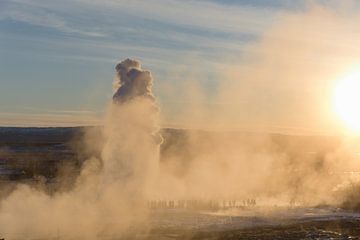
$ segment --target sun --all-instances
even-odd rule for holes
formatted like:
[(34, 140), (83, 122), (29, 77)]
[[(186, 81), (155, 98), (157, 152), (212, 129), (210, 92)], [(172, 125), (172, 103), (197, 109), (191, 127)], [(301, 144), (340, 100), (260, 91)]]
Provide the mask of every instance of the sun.
[(360, 71), (358, 71), (348, 75), (344, 78), (339, 80), (335, 87), (334, 96), (334, 103), (335, 111), (346, 125), (350, 129), (359, 133), (360, 131)]

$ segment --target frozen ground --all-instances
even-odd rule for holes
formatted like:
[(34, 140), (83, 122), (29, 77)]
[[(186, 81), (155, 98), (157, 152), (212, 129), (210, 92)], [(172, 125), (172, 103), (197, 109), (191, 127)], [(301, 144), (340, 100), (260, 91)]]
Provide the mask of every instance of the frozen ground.
[(331, 208), (299, 208), (277, 207), (270, 210), (265, 208), (258, 207), (250, 209), (238, 209), (214, 212), (200, 212), (170, 209), (158, 210), (154, 210), (151, 215), (151, 230), (148, 239), (360, 239), (360, 214), (348, 212), (339, 209)]
[[(245, 209), (232, 211), (218, 212), (201, 212), (171, 209), (153, 210), (150, 217), (150, 226), (133, 229), (120, 239), (106, 234), (97, 237), (98, 239), (111, 240), (126, 240), (130, 239), (145, 240), (237, 240), (289, 240), (304, 239), (331, 240), (360, 239), (360, 214), (357, 214), (336, 209), (326, 208), (280, 208), (269, 210), (257, 208), (258, 209)], [(20, 236), (15, 239), (35, 239), (28, 236)], [(52, 239), (63, 239), (60, 232), (57, 237)]]

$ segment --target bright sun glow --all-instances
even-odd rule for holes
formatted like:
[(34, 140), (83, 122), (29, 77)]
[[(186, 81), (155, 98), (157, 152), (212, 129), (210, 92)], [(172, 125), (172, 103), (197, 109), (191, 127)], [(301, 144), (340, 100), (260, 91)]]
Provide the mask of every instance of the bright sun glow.
[(360, 72), (358, 72), (351, 74), (347, 76), (343, 79), (339, 81), (335, 88), (334, 101), (335, 109), (337, 113), (347, 126), (353, 130), (353, 131), (360, 132)]

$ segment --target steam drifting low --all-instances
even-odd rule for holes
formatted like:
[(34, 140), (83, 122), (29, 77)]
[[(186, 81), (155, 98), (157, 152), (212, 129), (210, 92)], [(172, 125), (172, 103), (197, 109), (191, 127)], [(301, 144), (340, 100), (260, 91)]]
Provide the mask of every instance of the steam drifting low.
[[(220, 132), (211, 134), (200, 131), (187, 131), (185, 136), (179, 136), (171, 145), (166, 142), (168, 148), (160, 163), (160, 146), (163, 140), (159, 130), (159, 109), (152, 91), (152, 77), (150, 71), (144, 71), (138, 61), (127, 59), (116, 66), (116, 77), (113, 98), (107, 109), (100, 140), (90, 141), (97, 137), (85, 137), (84, 143), (88, 149), (97, 149), (101, 146), (99, 158), (96, 154), (85, 162), (73, 188), (69, 191), (47, 194), (41, 188), (21, 185), (2, 202), (0, 208), (0, 233), (7, 239), (21, 239), (27, 236), (34, 238), (87, 239), (115, 238), (122, 237), (132, 229), (146, 231), (149, 221), (148, 203), (165, 203), (167, 199), (174, 206), (174, 200), (179, 200), (181, 206), (187, 199), (190, 206), (196, 206), (199, 202), (210, 203), (211, 207), (218, 206), (216, 202), (223, 200), (234, 200), (228, 205), (235, 206), (236, 200), (247, 199), (247, 205), (255, 206), (255, 199), (273, 200), (274, 205), (283, 202), (299, 203), (305, 206), (321, 204), (338, 204), (347, 190), (346, 177), (339, 173), (349, 169), (356, 169), (359, 164), (346, 157), (349, 150), (340, 145), (325, 154), (312, 155), (310, 147), (305, 153), (306, 146), (303, 141), (291, 147), (293, 151), (283, 152), (270, 135), (237, 134)], [(304, 152), (299, 155), (299, 149)]]

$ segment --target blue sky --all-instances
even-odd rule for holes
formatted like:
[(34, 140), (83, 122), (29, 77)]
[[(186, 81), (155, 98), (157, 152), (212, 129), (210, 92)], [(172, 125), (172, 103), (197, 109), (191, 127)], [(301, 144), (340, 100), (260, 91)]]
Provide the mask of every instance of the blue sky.
[[(0, 125), (45, 126), (96, 124), (101, 117), (112, 94), (111, 86), (114, 75), (114, 67), (117, 62), (128, 57), (140, 60), (145, 68), (151, 71), (155, 79), (154, 89), (163, 110), (164, 123), (171, 124), (178, 110), (192, 102), (192, 96), (184, 94), (184, 87), (180, 86), (185, 79), (196, 83), (202, 90), (202, 95), (211, 102), (211, 97), (222, 80), (218, 69), (229, 64), (243, 61), (244, 56), (248, 56), (249, 46), (257, 42), (268, 29), (278, 21), (279, 14), (305, 11), (306, 1), (217, 0), (209, 1), (165, 0), (133, 1), (119, 0), (65, 0), (59, 1), (37, 0), (1, 0), (0, 8)], [(185, 96), (173, 97), (178, 85), (180, 94)], [(211, 104), (217, 104), (216, 100)]]

